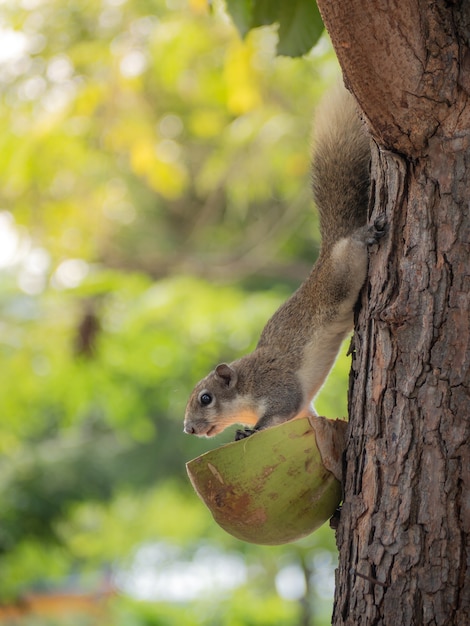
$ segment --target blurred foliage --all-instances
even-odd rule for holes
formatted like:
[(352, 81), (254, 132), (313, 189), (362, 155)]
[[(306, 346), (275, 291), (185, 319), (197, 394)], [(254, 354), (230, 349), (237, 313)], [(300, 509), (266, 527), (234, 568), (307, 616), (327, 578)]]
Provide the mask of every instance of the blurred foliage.
[[(109, 575), (121, 594), (110, 601), (110, 624), (121, 625), (169, 624), (297, 624), (309, 606), (319, 623), (329, 623), (330, 592), (321, 589), (334, 565), (334, 540), (326, 526), (298, 544), (273, 549), (244, 545), (222, 532), (191, 490), (185, 475), (185, 461), (234, 436), (230, 432), (213, 442), (182, 436), (182, 419), (186, 399), (195, 381), (221, 360), (231, 360), (253, 348), (265, 321), (309, 271), (319, 245), (309, 187), (309, 139), (311, 114), (319, 96), (338, 70), (326, 38), (304, 59), (275, 58), (276, 26), (257, 29), (241, 40), (218, 3), (210, 15), (204, 0), (24, 0), (0, 4), (0, 345), (1, 388), (0, 401), (0, 601), (10, 601), (39, 589), (97, 589)], [(244, 574), (232, 587), (172, 601), (139, 598), (129, 581), (142, 547), (163, 544), (175, 551), (165, 562), (168, 572), (180, 562), (196, 578), (205, 578), (196, 567), (203, 548), (240, 561)], [(342, 358), (316, 406), (330, 416), (345, 414), (347, 360)], [(282, 594), (274, 583), (289, 567), (305, 585)], [(85, 623), (68, 618), (27, 618), (24, 624)]]

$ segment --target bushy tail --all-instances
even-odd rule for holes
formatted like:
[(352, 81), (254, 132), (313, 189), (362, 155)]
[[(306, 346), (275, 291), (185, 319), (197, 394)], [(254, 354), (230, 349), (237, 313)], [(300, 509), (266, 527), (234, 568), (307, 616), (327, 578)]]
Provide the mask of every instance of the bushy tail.
[(355, 230), (366, 223), (370, 184), (370, 141), (363, 124), (358, 115), (356, 104), (352, 96), (342, 85), (338, 85), (326, 97), (319, 106), (315, 117), (313, 154), (312, 161), (312, 179), (314, 199), (320, 216), (320, 228), (323, 244), (329, 245), (338, 239), (349, 235)]

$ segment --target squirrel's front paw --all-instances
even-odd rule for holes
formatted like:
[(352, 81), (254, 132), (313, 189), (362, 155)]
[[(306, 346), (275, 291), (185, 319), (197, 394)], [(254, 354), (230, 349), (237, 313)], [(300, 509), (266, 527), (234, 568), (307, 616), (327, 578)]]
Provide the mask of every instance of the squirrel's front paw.
[(369, 227), (367, 231), (366, 245), (372, 245), (376, 243), (383, 237), (387, 234), (388, 226), (387, 221), (385, 215), (381, 215), (376, 218), (372, 226)]
[(246, 438), (250, 436), (256, 432), (256, 430), (254, 429), (246, 428), (244, 429), (238, 429), (236, 432), (235, 437), (235, 441), (238, 441)]

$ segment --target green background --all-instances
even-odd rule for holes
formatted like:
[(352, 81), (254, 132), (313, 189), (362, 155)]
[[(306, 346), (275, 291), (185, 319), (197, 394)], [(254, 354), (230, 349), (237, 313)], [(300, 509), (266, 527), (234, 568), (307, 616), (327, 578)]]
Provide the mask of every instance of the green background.
[[(312, 113), (325, 88), (334, 81), (339, 69), (326, 36), (303, 58), (276, 57), (277, 25), (252, 30), (242, 39), (218, 2), (210, 12), (203, 0), (109, 0), (97, 1), (26, 0), (0, 4), (0, 309), (0, 553), (0, 601), (4, 607), (23, 601), (21, 624), (206, 625), (222, 626), (330, 624), (335, 550), (333, 533), (327, 525), (299, 543), (273, 548), (253, 546), (235, 540), (218, 528), (189, 485), (184, 462), (233, 437), (233, 431), (212, 440), (199, 440), (182, 434), (184, 407), (192, 386), (219, 361), (230, 361), (253, 348), (266, 320), (306, 276), (319, 251), (317, 220), (310, 196), (309, 165)], [(68, 593), (92, 595), (111, 592), (99, 616), (88, 610), (38, 614), (27, 609), (32, 594), (54, 594), (58, 607)], [(348, 361), (345, 348), (316, 405), (320, 415), (345, 416)], [(256, 23), (244, 17), (236, 23), (245, 30)], [(300, 38), (284, 33), (282, 46)], [(0, 607), (0, 624), (9, 621)]]

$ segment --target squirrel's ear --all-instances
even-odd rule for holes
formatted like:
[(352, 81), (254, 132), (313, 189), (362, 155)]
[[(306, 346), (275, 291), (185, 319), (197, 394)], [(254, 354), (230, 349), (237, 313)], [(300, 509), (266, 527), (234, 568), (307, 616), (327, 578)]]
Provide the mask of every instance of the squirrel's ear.
[(235, 370), (228, 365), (224, 363), (217, 365), (215, 370), (217, 377), (220, 378), (222, 383), (228, 388), (233, 388), (237, 381), (237, 374)]

